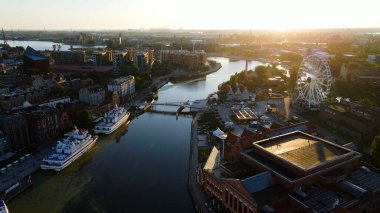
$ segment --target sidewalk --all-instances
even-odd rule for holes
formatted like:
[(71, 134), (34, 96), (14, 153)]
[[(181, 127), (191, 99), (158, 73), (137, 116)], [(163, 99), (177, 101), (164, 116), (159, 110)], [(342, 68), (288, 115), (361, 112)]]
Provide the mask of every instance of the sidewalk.
[(199, 112), (195, 117), (193, 120), (191, 127), (190, 153), (189, 162), (188, 186), (188, 189), (196, 211), (197, 212), (207, 213), (212, 212), (206, 207), (205, 203), (207, 199), (202, 189), (198, 183), (197, 184), (196, 172), (199, 165), (198, 164), (198, 160), (197, 127), (197, 121), (202, 112)]

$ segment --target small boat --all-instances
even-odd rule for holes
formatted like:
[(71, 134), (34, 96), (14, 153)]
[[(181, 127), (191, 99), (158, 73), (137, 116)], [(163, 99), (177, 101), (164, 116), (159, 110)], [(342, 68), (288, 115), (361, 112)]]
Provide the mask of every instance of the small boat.
[(137, 112), (138, 114), (142, 114), (144, 112), (149, 110), (152, 106), (155, 101), (153, 98), (151, 101), (146, 103), (140, 104), (137, 108)]
[(0, 200), (0, 213), (9, 213), (9, 212), (5, 203), (4, 200)]

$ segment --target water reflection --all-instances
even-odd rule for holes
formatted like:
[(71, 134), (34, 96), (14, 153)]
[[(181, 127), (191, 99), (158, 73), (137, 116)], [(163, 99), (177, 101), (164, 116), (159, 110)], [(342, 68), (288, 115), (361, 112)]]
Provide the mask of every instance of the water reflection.
[[(187, 190), (187, 182), (191, 117), (186, 117), (169, 115), (153, 113), (145, 113), (132, 121), (129, 125), (125, 125), (114, 134), (100, 137), (95, 149), (87, 153), (59, 174), (53, 172), (45, 173), (39, 173), (34, 176), (35, 183), (32, 190), (26, 192), (9, 205), (11, 212), (28, 212), (31, 206), (40, 212), (89, 212), (194, 212)], [(159, 102), (175, 102), (202, 99), (206, 98), (208, 94), (216, 91), (219, 84), (229, 79), (230, 75), (243, 70), (245, 66), (245, 61), (229, 62), (227, 58), (209, 58), (221, 62), (223, 67), (217, 72), (210, 75), (204, 80), (165, 85), (159, 92)], [(258, 62), (251, 62), (247, 65), (251, 69), (262, 63)]]

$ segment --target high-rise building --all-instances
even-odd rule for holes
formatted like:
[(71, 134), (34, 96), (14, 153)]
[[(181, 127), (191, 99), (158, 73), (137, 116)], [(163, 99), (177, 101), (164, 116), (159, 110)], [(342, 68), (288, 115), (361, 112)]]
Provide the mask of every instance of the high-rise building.
[(127, 60), (128, 58), (127, 54), (128, 56), (128, 51), (124, 51), (122, 52), (114, 52), (113, 55), (112, 64), (113, 62), (113, 69), (115, 72), (119, 70), (120, 66), (124, 64)]
[(133, 62), (138, 68), (139, 70), (147, 68), (149, 63), (149, 53), (146, 51), (137, 51), (136, 53), (135, 51)]
[(93, 65), (97, 66), (101, 66), (111, 64), (112, 62), (113, 56), (113, 52), (111, 51), (106, 51), (102, 52), (97, 52), (93, 53), (92, 58)]

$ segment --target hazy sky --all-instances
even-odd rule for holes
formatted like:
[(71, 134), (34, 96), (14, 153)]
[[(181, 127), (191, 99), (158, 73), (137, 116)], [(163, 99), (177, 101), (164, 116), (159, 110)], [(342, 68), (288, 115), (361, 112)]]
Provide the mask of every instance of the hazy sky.
[(367, 27), (380, 27), (380, 0), (259, 0), (194, 0), (190, 1), (176, 0), (1, 0), (0, 25), (6, 29), (43, 29), (52, 30), (61, 29), (65, 30), (76, 29), (130, 29), (169, 28), (176, 29), (180, 28), (187, 29), (277, 29), (332, 28)]

